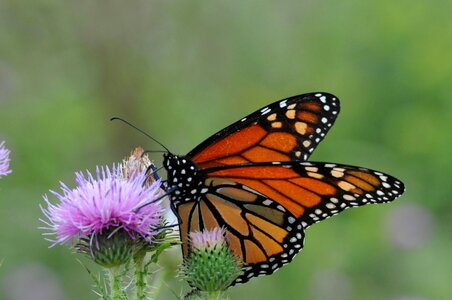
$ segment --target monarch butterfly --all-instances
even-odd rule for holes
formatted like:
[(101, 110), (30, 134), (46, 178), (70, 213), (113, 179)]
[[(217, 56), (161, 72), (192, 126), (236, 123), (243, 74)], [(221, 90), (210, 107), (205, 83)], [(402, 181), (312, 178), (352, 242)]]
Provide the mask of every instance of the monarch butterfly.
[(333, 95), (320, 92), (294, 96), (270, 104), (223, 129), (200, 144), (186, 155), (164, 154), (163, 166), (167, 171), (167, 186), (172, 208), (178, 217), (184, 258), (190, 253), (188, 236), (189, 232), (224, 227), (230, 250), (242, 260), (243, 267), (239, 276), (232, 284), (243, 283), (256, 276), (270, 274), (291, 261), (303, 246), (305, 228), (338, 213), (347, 208), (373, 203), (382, 203), (392, 201), (404, 192), (404, 184), (390, 175), (360, 167), (330, 163), (307, 161), (308, 157), (324, 137), (334, 122), (339, 112), (339, 99)]

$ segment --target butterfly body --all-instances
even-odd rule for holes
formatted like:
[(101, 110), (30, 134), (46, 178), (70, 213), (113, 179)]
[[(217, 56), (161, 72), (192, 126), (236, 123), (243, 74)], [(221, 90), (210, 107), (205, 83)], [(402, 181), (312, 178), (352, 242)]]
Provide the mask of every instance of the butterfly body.
[(167, 171), (167, 187), (173, 187), (175, 190), (171, 198), (171, 203), (174, 207), (184, 202), (191, 201), (197, 201), (200, 194), (207, 191), (203, 187), (203, 179), (199, 172), (198, 166), (188, 157), (169, 153), (164, 155), (163, 164)]
[(184, 258), (190, 253), (188, 236), (189, 232), (224, 227), (229, 248), (243, 263), (242, 272), (233, 284), (243, 283), (256, 276), (270, 274), (291, 261), (303, 246), (306, 227), (330, 217), (348, 208), (373, 203), (382, 203), (394, 200), (404, 191), (403, 183), (392, 176), (365, 168), (339, 164), (307, 161), (308, 157), (324, 137), (334, 122), (339, 111), (339, 100), (333, 95), (326, 93), (311, 93), (292, 97), (275, 102), (245, 117), (213, 135), (186, 155), (179, 156), (169, 153), (164, 155), (164, 166), (167, 171), (167, 185), (173, 211), (178, 216)]

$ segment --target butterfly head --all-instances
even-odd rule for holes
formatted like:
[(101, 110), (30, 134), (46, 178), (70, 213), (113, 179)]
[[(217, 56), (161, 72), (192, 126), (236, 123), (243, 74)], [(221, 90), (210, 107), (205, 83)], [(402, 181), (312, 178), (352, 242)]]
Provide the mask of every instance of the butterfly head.
[(202, 179), (199, 173), (199, 168), (192, 160), (185, 156), (174, 155), (170, 153), (165, 153), (164, 156), (163, 165), (167, 172), (168, 189), (174, 189), (171, 198), (174, 204), (176, 205), (182, 202), (193, 201), (198, 199), (201, 194), (205, 192), (202, 186)]

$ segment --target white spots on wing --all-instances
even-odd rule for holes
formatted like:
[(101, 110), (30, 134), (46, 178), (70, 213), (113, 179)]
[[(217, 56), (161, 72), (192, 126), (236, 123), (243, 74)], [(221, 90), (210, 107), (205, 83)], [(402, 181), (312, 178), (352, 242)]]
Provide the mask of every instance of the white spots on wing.
[(283, 212), (285, 212), (286, 211), (284, 207), (280, 205), (279, 206), (278, 204), (277, 209)]
[(357, 199), (353, 196), (348, 194), (344, 194), (343, 197), (344, 199), (348, 201), (353, 201)]
[(333, 209), (337, 207), (332, 203), (327, 203), (326, 206), (328, 209)]
[(289, 223), (292, 224), (295, 222), (295, 218), (291, 217), (289, 217), (288, 220)]
[(386, 182), (383, 182), (382, 184), (384, 188), (390, 189), (389, 188), (392, 186)]
[(287, 107), (288, 110), (292, 110), (296, 107), (296, 103), (292, 104)]
[(329, 120), (325, 117), (322, 117), (321, 120), (322, 123), (327, 123), (328, 121)]
[(325, 111), (329, 111), (330, 110), (330, 106), (328, 105), (324, 105), (324, 107), (323, 107)]
[(283, 100), (279, 103), (280, 108), (283, 108), (287, 106), (287, 99)]
[(268, 199), (267, 199), (263, 201), (263, 204), (267, 206), (271, 205), (273, 202), (272, 200)]
[(262, 109), (261, 110), (261, 114), (263, 115), (267, 114), (272, 110), (270, 108), (266, 107)]
[(307, 148), (311, 145), (311, 141), (307, 140), (304, 140), (306, 141), (302, 141), (304, 142), (302, 143), (305, 148)]

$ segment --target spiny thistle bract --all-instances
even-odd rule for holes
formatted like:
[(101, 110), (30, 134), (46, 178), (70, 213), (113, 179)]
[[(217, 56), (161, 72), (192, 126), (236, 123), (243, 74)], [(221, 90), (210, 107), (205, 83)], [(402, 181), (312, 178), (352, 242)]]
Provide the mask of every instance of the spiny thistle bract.
[[(208, 293), (225, 291), (237, 277), (241, 270), (241, 261), (229, 250), (225, 236), (225, 230), (220, 228), (216, 228), (212, 230), (207, 230), (200, 232), (194, 232), (190, 233), (190, 245), (189, 254), (183, 263), (182, 270), (182, 277), (188, 282), (190, 286), (199, 291)], [(196, 293), (192, 293), (191, 297), (196, 297)]]

